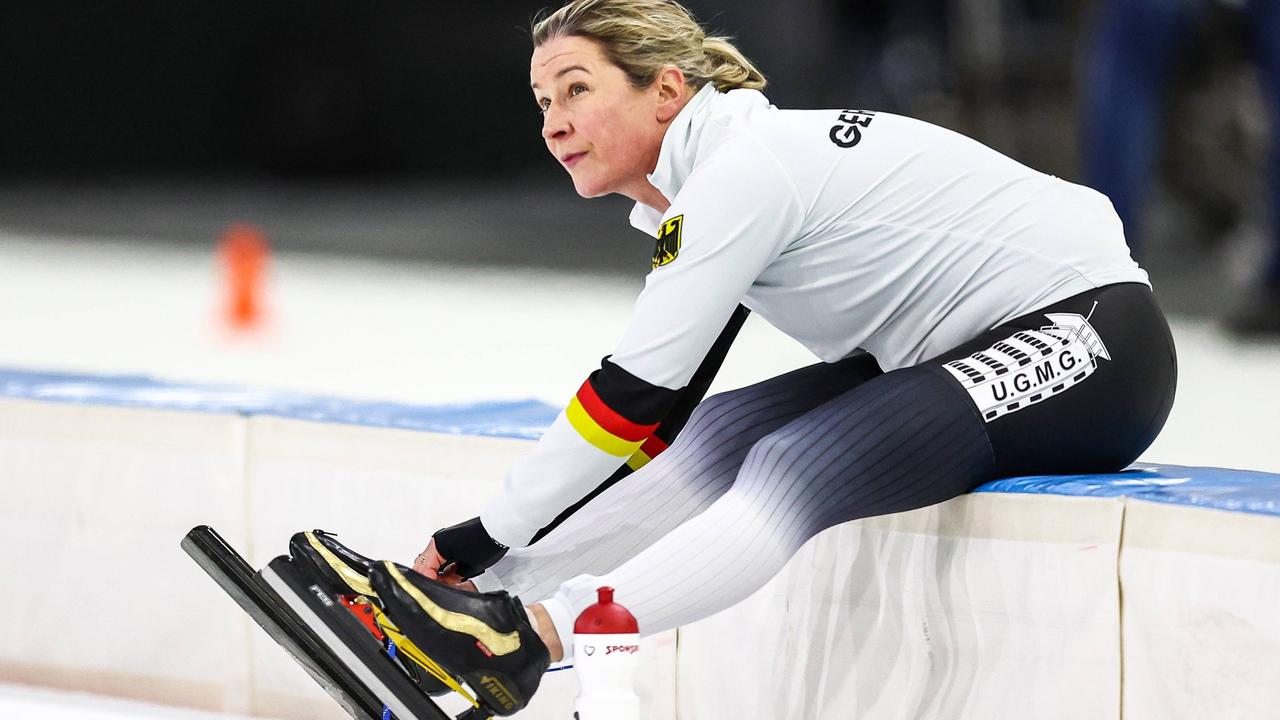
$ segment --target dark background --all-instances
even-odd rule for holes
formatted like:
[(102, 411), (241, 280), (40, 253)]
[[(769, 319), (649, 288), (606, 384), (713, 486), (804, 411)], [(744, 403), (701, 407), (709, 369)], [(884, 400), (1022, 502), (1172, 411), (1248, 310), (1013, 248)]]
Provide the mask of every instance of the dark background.
[[(10, 0), (0, 30), (0, 93), (9, 109), (0, 115), (0, 173), (11, 178), (184, 174), (263, 175), (282, 178), (457, 174), (475, 177), (536, 166), (542, 155), (537, 116), (528, 91), (529, 22), (545, 2), (440, 3), (423, 0), (265, 0), (108, 0), (100, 2)], [(910, 111), (1036, 150), (1036, 138), (1051, 138), (1071, 128), (1070, 88), (1080, 6), (1058, 2), (1025, 2), (1005, 8), (1004, 18), (975, 33), (968, 30), (988, 21), (942, 1), (738, 3), (693, 0), (690, 7), (717, 30), (730, 32), (773, 81), (769, 97), (782, 107), (838, 107), (857, 101), (887, 110)], [(1070, 150), (1053, 141), (1036, 153), (1066, 167)]]
[(540, 5), (515, 2), (448, 3), (402, 0), (351, 2), (340, 0), (113, 0), (86, 2), (18, 0), (8, 3), (0, 33), (0, 63), (5, 68), (0, 91), (10, 108), (0, 116), (0, 166), (8, 176), (66, 176), (173, 173), (270, 174), (280, 176), (463, 172), (475, 175), (528, 163), (535, 155), (537, 118), (527, 97), (527, 20)]
[[(210, 244), (231, 221), (259, 223), (280, 248), (633, 274), (648, 251), (630, 239), (624, 199), (580, 200), (543, 146), (528, 84), (529, 23), (546, 2), (441, 3), (424, 0), (100, 0), (9, 0), (0, 19), (0, 232)], [(967, 133), (1037, 169), (1079, 181), (1081, 94), (1098, 5), (1057, 0), (801, 0), (773, 3), (690, 0), (687, 4), (711, 29), (730, 34), (772, 81), (767, 93), (779, 107), (864, 107), (913, 115)], [(1175, 67), (1160, 165), (1143, 235), (1142, 262), (1169, 287), (1211, 272), (1216, 280), (1172, 303), (1191, 312), (1216, 312), (1228, 306), (1268, 222), (1258, 202), (1267, 127), (1237, 13), (1210, 3)], [(564, 251), (548, 257), (544, 239), (553, 238)]]

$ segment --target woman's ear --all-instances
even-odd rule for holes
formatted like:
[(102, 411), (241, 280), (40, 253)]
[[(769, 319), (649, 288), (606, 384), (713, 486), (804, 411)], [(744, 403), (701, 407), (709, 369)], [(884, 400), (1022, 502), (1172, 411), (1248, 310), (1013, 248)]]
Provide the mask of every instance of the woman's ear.
[(682, 71), (674, 65), (667, 65), (662, 68), (655, 79), (653, 87), (656, 91), (657, 106), (656, 111), (656, 119), (661, 123), (670, 122), (684, 106), (689, 98), (689, 92), (690, 88)]

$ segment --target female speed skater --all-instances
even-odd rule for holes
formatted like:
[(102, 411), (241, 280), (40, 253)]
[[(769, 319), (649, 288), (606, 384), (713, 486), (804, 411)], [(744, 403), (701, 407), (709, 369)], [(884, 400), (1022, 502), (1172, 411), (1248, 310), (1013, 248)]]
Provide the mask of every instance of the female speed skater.
[[(1173, 403), (1177, 366), (1170, 332), (1143, 271), (1131, 257), (1110, 200), (1097, 192), (1030, 169), (962, 135), (907, 117), (860, 109), (780, 110), (768, 103), (763, 75), (725, 38), (709, 36), (684, 7), (668, 0), (574, 0), (534, 24), (530, 79), (546, 146), (584, 198), (618, 193), (636, 201), (629, 220), (655, 244), (651, 271), (614, 352), (593, 372), (529, 454), (515, 462), (500, 493), (474, 519), (437, 531), (412, 568), (364, 559), (321, 532), (295, 535), (294, 554), (309, 557), (376, 601), (424, 667), (435, 664), (471, 685), (487, 710), (506, 716), (526, 706), (550, 663), (569, 659), (573, 621), (608, 584), (649, 635), (711, 615), (740, 601), (765, 584), (810, 537), (840, 522), (934, 505), (1007, 475), (1117, 472), (1138, 457), (1160, 431)], [(756, 313), (810, 349), (822, 362), (701, 400), (748, 311)], [(428, 676), (423, 688), (434, 693), (444, 687)]]

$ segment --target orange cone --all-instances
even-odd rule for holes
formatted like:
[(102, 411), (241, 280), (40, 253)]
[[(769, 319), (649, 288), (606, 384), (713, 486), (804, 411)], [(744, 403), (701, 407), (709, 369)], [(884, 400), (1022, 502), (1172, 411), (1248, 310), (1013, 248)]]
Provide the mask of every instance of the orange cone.
[(266, 267), (269, 259), (269, 246), (264, 232), (259, 227), (243, 224), (236, 224), (229, 227), (220, 237), (218, 251), (223, 272), (226, 320), (233, 329), (248, 330), (260, 325), (264, 311)]

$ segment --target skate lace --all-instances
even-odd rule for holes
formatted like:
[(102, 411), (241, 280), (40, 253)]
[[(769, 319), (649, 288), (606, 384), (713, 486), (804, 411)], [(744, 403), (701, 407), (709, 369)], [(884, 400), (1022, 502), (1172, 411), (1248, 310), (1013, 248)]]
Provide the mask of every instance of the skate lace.
[(384, 633), (394, 642), (398, 652), (404, 655), (421, 667), (451, 690), (460, 695), (475, 707), (479, 707), (479, 701), (461, 685), (457, 680), (435, 661), (428, 656), (400, 631), (400, 630), (376, 605), (372, 605), (375, 615), (375, 620)]

